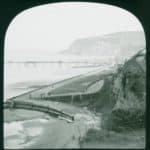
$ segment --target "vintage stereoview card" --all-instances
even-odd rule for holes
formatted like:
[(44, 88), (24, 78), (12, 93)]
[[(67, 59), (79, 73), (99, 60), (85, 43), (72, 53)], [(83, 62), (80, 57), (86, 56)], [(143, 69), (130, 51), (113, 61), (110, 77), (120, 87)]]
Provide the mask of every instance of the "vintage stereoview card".
[(60, 2), (36, 6), (25, 10), (19, 13), (11, 22), (8, 27), (5, 38), (4, 59), (4, 148), (12, 149), (26, 149), (79, 148), (145, 148), (145, 131), (146, 73), (146, 43), (144, 30), (139, 20), (133, 14), (126, 10), (112, 5), (88, 2)]

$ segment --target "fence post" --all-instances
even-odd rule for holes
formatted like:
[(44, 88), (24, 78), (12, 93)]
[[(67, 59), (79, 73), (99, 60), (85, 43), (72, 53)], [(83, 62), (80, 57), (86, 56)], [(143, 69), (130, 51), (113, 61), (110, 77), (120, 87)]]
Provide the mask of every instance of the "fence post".
[(10, 107), (13, 108), (14, 108), (15, 105), (14, 101), (12, 101)]
[(74, 100), (74, 96), (72, 94), (71, 99), (71, 105), (72, 105)]

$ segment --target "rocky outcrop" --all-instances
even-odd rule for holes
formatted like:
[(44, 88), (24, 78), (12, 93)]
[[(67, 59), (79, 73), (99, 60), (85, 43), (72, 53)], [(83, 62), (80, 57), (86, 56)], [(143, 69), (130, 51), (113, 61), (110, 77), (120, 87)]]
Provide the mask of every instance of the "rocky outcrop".
[(103, 113), (107, 114), (107, 118), (105, 115), (103, 122), (103, 126), (104, 126), (111, 129), (117, 129), (124, 127), (132, 127), (132, 128), (145, 126), (144, 125), (145, 120), (145, 112), (146, 92), (146, 72), (145, 74), (146, 69), (145, 58), (145, 50), (142, 50), (125, 63), (122, 67), (118, 68), (118, 72), (114, 75), (112, 79), (111, 92), (107, 93), (110, 95), (110, 101), (114, 101), (112, 106), (111, 111)]
[(131, 147), (141, 148), (145, 146), (145, 132), (144, 128), (145, 118), (146, 86), (146, 75), (145, 50), (142, 50), (130, 59), (117, 69), (116, 73), (109, 75), (111, 76), (106, 76), (105, 81), (98, 95), (97, 99), (96, 99), (90, 103), (89, 107), (97, 111), (101, 112), (101, 130), (89, 129), (86, 134), (82, 139), (80, 143), (81, 147), (84, 148), (89, 146), (93, 148), (103, 147), (108, 148), (109, 146), (115, 148), (119, 147), (120, 148), (125, 148), (126, 146)]
[(145, 50), (142, 50), (139, 52), (127, 61), (121, 66), (117, 69), (116, 73), (110, 74), (111, 75), (105, 77), (103, 86), (101, 89), (97, 94), (96, 98), (92, 99), (93, 100), (89, 102), (88, 106), (91, 110), (95, 110), (103, 114), (102, 116), (103, 116), (102, 126), (106, 128), (119, 130), (120, 128), (129, 127), (133, 128), (138, 127), (143, 127), (145, 122), (145, 114), (146, 92), (146, 57)]

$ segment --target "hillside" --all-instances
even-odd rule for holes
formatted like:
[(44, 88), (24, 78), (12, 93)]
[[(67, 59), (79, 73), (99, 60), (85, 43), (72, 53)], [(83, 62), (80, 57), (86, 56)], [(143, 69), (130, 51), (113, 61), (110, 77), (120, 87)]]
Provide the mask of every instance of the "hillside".
[(135, 32), (121, 32), (109, 34), (102, 36), (96, 37), (92, 37), (79, 39), (73, 42), (68, 49), (61, 52), (61, 54), (70, 55), (97, 56), (113, 56), (115, 55), (127, 57), (132, 55), (142, 48), (145, 47), (145, 40), (144, 33), (139, 31)]
[(124, 65), (119, 71), (115, 78), (114, 76), (112, 93), (115, 97), (116, 95), (115, 102), (115, 103), (112, 109), (110, 116), (112, 123), (112, 128), (121, 126), (125, 127), (123, 126), (134, 128), (144, 127), (145, 110), (146, 96), (146, 57), (144, 51), (141, 51), (137, 54), (124, 64)]
[(105, 79), (105, 83), (99, 93), (98, 97), (89, 103), (88, 106), (91, 110), (96, 110), (96, 112), (99, 112), (103, 115), (100, 115), (101, 119), (101, 130), (90, 129), (82, 139), (80, 143), (82, 148), (140, 148), (145, 148), (145, 119), (146, 87), (146, 55), (145, 50), (139, 52), (130, 59), (121, 67), (119, 67), (117, 73), (113, 74)]
[(94, 101), (89, 104), (89, 106), (91, 109), (95, 108), (95, 110), (104, 114), (106, 120), (103, 121), (105, 127), (112, 128), (116, 128), (114, 129), (119, 130), (119, 126), (121, 127), (123, 126), (135, 128), (144, 126), (145, 106), (146, 96), (145, 98), (146, 92), (146, 63), (145, 50), (142, 50), (135, 55), (130, 59), (121, 67), (119, 67), (117, 73), (113, 74), (113, 75), (106, 78), (103, 86), (99, 93), (99, 96)]

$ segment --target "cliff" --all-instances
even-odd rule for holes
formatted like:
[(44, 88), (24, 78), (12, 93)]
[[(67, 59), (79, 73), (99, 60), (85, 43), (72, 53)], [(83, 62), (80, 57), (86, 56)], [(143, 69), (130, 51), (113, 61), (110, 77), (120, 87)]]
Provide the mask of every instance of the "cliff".
[(100, 112), (104, 115), (103, 116), (102, 126), (106, 128), (119, 130), (120, 128), (125, 127), (143, 127), (144, 125), (145, 112), (146, 90), (146, 57), (145, 50), (142, 50), (135, 55), (127, 61), (122, 66), (118, 68), (117, 73), (113, 74), (106, 78), (103, 86), (98, 95), (98, 96), (97, 100), (91, 102), (89, 107), (92, 109), (96, 109), (96, 111)]
[(130, 127), (132, 128), (143, 127), (145, 122), (145, 117), (146, 89), (146, 72), (145, 74), (146, 68), (145, 55), (145, 51), (141, 51), (138, 53), (129, 60), (120, 68), (118, 68), (118, 72), (113, 78), (112, 83), (112, 87), (110, 95), (111, 99), (114, 103), (109, 115), (108, 116), (106, 120), (104, 121), (104, 125), (111, 129), (117, 129), (117, 130), (122, 127)]
[(69, 54), (69, 55), (88, 56), (114, 56), (118, 55), (119, 57), (123, 56), (124, 57), (128, 57), (136, 53), (137, 51), (138, 50), (144, 47), (145, 47), (145, 41), (144, 32), (136, 31), (132, 32), (121, 32), (103, 35), (103, 36), (92, 37), (84, 38), (79, 39), (73, 42), (68, 49), (61, 52), (61, 54), (65, 54), (65, 55)]

